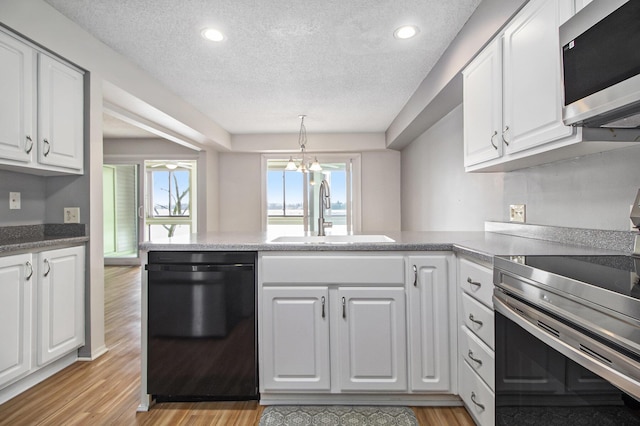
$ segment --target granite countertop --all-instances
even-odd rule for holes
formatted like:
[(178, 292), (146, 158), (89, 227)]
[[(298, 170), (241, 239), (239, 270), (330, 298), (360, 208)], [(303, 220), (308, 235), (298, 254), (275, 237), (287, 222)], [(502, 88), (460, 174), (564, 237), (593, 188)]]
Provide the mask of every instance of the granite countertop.
[(38, 225), (28, 225), (0, 227), (0, 255), (6, 255), (24, 251), (29, 251), (73, 245), (83, 244), (89, 240), (86, 230), (86, 224), (42, 224)]
[(272, 242), (274, 237), (263, 233), (240, 233), (222, 232), (195, 234), (141, 243), (140, 248), (147, 251), (182, 251), (195, 250), (228, 251), (313, 251), (317, 252), (334, 251), (453, 251), (490, 263), (495, 255), (535, 255), (548, 254), (583, 255), (628, 254), (620, 250), (589, 247), (491, 232), (404, 232), (375, 232), (371, 234), (384, 235), (392, 238), (395, 242), (355, 243), (282, 243)]

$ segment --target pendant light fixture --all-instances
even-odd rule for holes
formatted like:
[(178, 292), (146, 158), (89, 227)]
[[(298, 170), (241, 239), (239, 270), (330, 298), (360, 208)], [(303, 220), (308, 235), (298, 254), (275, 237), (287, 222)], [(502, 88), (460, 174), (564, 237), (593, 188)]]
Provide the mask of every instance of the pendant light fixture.
[(306, 128), (304, 124), (304, 120), (307, 115), (298, 115), (301, 121), (298, 140), (299, 148), (300, 146), (301, 158), (299, 165), (294, 161), (293, 156), (291, 156), (284, 170), (292, 171), (296, 170), (305, 173), (308, 171), (313, 171), (315, 172), (322, 171), (322, 168), (319, 163), (316, 156), (313, 162), (307, 164), (305, 156), (306, 150), (307, 141)]

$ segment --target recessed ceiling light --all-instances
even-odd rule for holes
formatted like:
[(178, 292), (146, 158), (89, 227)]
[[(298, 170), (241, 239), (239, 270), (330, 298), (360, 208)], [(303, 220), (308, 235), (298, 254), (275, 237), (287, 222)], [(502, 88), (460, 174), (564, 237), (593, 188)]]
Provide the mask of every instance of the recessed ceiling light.
[(419, 29), (415, 26), (411, 25), (408, 25), (400, 27), (399, 28), (395, 30), (394, 35), (395, 38), (400, 39), (407, 39), (411, 38), (415, 36), (419, 33)]
[(201, 31), (201, 33), (202, 37), (208, 40), (219, 42), (223, 40), (225, 38), (223, 34), (219, 30), (212, 28), (206, 28)]

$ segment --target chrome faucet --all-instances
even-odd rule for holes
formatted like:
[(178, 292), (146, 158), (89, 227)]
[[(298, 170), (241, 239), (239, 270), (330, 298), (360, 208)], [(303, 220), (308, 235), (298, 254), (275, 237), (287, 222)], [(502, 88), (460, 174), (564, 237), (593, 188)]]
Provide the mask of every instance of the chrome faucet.
[(330, 191), (329, 185), (327, 181), (323, 179), (320, 186), (319, 193), (319, 205), (318, 232), (318, 236), (325, 236), (325, 228), (332, 227), (332, 222), (325, 222), (324, 216), (324, 212), (325, 208), (331, 208)]

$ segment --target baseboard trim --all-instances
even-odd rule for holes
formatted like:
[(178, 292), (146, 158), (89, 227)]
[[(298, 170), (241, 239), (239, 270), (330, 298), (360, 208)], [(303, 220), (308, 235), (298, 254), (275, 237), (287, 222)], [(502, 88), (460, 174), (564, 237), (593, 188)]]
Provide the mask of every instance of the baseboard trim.
[(110, 350), (105, 346), (103, 346), (92, 352), (90, 356), (80, 356), (78, 357), (78, 361), (89, 362), (89, 361), (93, 361), (105, 354)]
[(302, 405), (306, 404), (313, 405), (333, 404), (342, 405), (385, 405), (428, 406), (463, 406), (463, 403), (457, 395), (445, 394), (435, 394), (431, 395), (417, 394), (409, 394), (395, 395), (391, 394), (379, 395), (372, 395), (332, 394), (328, 395), (318, 394), (301, 394), (299, 393), (291, 394), (260, 393), (260, 405)]

